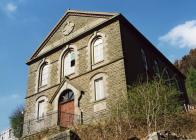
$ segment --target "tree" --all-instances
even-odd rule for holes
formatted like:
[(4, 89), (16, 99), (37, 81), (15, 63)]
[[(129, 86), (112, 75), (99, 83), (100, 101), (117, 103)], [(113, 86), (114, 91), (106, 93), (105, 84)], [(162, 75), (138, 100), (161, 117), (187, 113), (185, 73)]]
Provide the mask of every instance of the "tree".
[(10, 121), (11, 127), (13, 131), (14, 136), (18, 138), (20, 138), (22, 136), (23, 130), (24, 113), (24, 109), (22, 105), (21, 107), (17, 107), (13, 112), (10, 117)]
[(181, 60), (176, 60), (174, 63), (174, 64), (182, 73), (186, 75), (190, 67), (192, 67), (196, 69), (196, 48), (191, 50), (190, 50), (189, 54), (188, 54), (184, 56), (183, 56)]
[(187, 91), (190, 101), (192, 104), (196, 104), (196, 69), (192, 67), (190, 67), (188, 71), (187, 76), (186, 83)]
[(177, 92), (176, 88), (167, 86), (163, 80), (155, 80), (150, 82), (142, 83), (140, 82), (134, 85), (133, 85), (129, 88), (127, 97), (121, 97), (121, 99), (114, 103), (117, 104), (111, 108), (114, 108), (112, 109), (114, 114), (113, 116), (118, 116), (123, 114), (124, 117), (126, 114), (130, 121), (136, 122), (138, 125), (143, 126), (145, 127), (148, 133), (162, 129), (167, 129), (170, 127), (169, 124), (170, 120), (168, 118), (175, 116), (178, 112), (182, 111), (182, 107), (178, 97), (179, 97), (179, 93)]

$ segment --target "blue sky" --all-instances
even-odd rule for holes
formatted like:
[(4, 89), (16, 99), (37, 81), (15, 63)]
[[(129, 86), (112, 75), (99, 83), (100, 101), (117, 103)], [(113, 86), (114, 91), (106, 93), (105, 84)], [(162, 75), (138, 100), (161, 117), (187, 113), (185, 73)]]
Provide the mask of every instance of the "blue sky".
[(162, 52), (172, 61), (179, 58), (188, 52), (191, 48), (195, 48), (196, 44), (196, 7), (195, 9), (196, 1), (194, 0), (127, 0), (60, 0), (56, 1), (52, 0), (0, 0), (0, 132), (9, 127), (9, 117), (11, 112), (19, 105), (23, 104), (27, 86), (27, 67), (25, 63), (41, 42), (48, 33), (67, 9), (96, 11), (115, 12), (120, 12)]

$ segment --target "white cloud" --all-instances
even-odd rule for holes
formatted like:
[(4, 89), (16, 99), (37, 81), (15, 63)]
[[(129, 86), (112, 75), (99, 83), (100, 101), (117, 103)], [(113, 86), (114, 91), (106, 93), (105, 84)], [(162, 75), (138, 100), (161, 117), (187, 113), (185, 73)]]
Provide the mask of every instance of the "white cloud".
[(20, 95), (18, 94), (12, 94), (11, 97), (12, 99), (16, 99), (20, 98)]
[(5, 7), (5, 11), (8, 13), (12, 13), (16, 11), (18, 7), (16, 7), (18, 6), (13, 3), (7, 3)]
[(5, 96), (1, 96), (0, 101), (0, 105), (2, 102), (6, 102), (11, 100), (20, 99), (20, 95), (15, 93)]
[(190, 20), (192, 21), (188, 21), (183, 24), (178, 25), (171, 29), (168, 33), (164, 35), (159, 38), (160, 43), (166, 43), (173, 46), (181, 48), (196, 48), (196, 20)]

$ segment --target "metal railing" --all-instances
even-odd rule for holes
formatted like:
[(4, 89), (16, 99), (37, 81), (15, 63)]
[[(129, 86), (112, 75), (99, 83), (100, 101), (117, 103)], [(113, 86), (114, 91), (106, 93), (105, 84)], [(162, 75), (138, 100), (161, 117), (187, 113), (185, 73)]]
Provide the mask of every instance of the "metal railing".
[(35, 118), (24, 121), (23, 126), (23, 136), (34, 134), (40, 132), (41, 132), (48, 129), (53, 127), (60, 126), (66, 128), (67, 128), (77, 123), (81, 123), (81, 116), (79, 115), (63, 112), (55, 112), (42, 116), (44, 117)]

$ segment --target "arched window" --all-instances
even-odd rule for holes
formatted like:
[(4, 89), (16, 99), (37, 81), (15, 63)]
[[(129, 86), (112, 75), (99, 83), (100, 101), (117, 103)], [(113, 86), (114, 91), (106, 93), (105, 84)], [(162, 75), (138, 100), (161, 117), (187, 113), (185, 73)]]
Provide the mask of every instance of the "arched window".
[(156, 74), (160, 74), (160, 72), (159, 65), (157, 60), (154, 60), (154, 70)]
[(45, 114), (46, 116), (47, 108), (47, 97), (43, 96), (42, 96), (38, 98), (36, 102), (36, 117), (37, 119), (41, 119), (44, 118)]
[(165, 68), (165, 76), (167, 80), (170, 80), (170, 76), (167, 68)]
[(103, 60), (104, 59), (103, 50), (103, 41), (101, 37), (99, 37), (95, 39), (92, 44), (92, 58), (93, 64), (97, 63)]
[(148, 67), (146, 55), (143, 49), (141, 49), (142, 57), (145, 67), (146, 72), (148, 69)]
[(180, 85), (179, 82), (181, 81), (178, 81), (178, 77), (176, 75), (175, 78), (175, 85), (178, 92), (181, 93), (180, 90)]
[(63, 76), (67, 76), (75, 72), (75, 53), (73, 51), (69, 51), (71, 52), (66, 53), (64, 57), (63, 58), (63, 67), (62, 72), (63, 70)]
[(43, 65), (40, 70), (40, 81), (39, 79), (40, 82), (39, 87), (42, 87), (47, 85), (48, 83), (48, 82), (49, 68), (47, 63), (43, 64)]
[(59, 99), (59, 103), (63, 103), (71, 101), (75, 100), (74, 99), (74, 94), (72, 90), (68, 89), (64, 91), (61, 95)]

